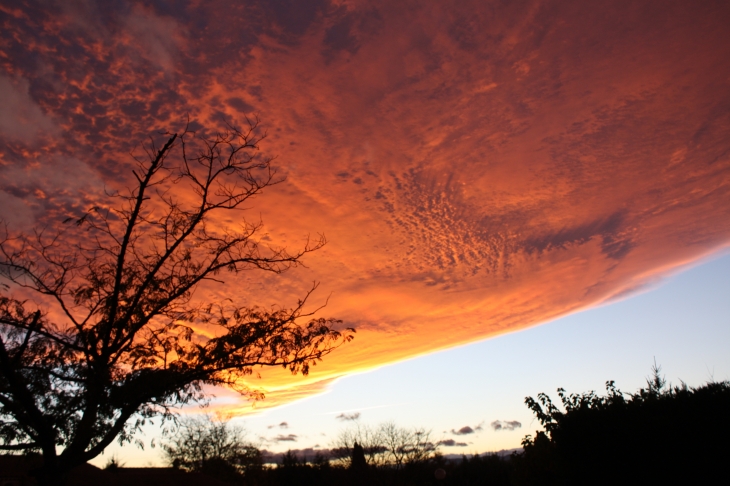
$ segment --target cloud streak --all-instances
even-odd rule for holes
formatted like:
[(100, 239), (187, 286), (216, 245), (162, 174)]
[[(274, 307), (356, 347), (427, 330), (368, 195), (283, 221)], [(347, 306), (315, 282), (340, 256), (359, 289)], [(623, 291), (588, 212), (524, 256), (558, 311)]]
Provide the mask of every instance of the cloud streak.
[(451, 431), (452, 434), (457, 435), (467, 435), (475, 433), (475, 429), (469, 426), (465, 426), (457, 430), (453, 429)]
[(438, 446), (439, 445), (447, 447), (465, 447), (469, 445), (465, 442), (458, 442), (453, 439), (447, 439), (436, 442)]
[(271, 439), (268, 441), (280, 443), (281, 442), (295, 442), (298, 440), (298, 436), (295, 434), (288, 434), (286, 435), (278, 435), (275, 437)]
[(349, 413), (345, 413), (343, 412), (336, 416), (335, 418), (342, 421), (352, 421), (357, 420), (361, 416), (360, 412)]
[(494, 431), (498, 431), (502, 430), (511, 431), (521, 428), (522, 424), (517, 421), (503, 421), (495, 420), (489, 425)]
[(451, 433), (455, 435), (468, 435), (477, 433), (483, 431), (483, 422), (473, 427), (467, 425), (462, 427), (458, 429), (451, 429)]

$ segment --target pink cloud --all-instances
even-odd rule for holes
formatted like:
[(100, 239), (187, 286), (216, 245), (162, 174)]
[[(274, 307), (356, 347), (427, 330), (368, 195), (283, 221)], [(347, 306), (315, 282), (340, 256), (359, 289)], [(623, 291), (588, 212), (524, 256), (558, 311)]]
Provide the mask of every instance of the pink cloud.
[[(266, 193), (246, 216), (264, 220), (270, 243), (298, 247), (309, 233), (325, 232), (329, 245), (306, 259), (307, 266), (280, 276), (249, 274), (226, 286), (205, 287), (196, 297), (235, 298), (243, 303), (292, 305), (315, 280), (322, 283), (311, 305), (329, 303), (321, 313), (338, 317), (359, 328), (356, 340), (328, 357), (307, 378), (293, 377), (285, 370), (265, 370), (248, 384), (266, 393), (262, 408), (321, 393), (338, 376), (534, 325), (621, 296), (678, 267), (726, 246), (730, 238), (730, 159), (727, 139), (730, 67), (726, 4), (658, 4), (663, 16), (646, 15), (639, 4), (621, 10), (608, 3), (586, 8), (582, 2), (461, 2), (457, 5), (407, 7), (393, 2), (354, 2), (332, 10), (323, 2), (297, 13), (263, 1), (221, 9), (219, 3), (187, 4), (174, 12), (112, 6), (102, 15), (90, 6), (87, 17), (73, 10), (22, 12), (2, 24), (1, 36), (11, 57), (3, 58), (5, 96), (16, 109), (2, 112), (0, 133), (2, 220), (30, 214), (39, 223), (54, 221), (99, 199), (104, 188), (123, 189), (131, 180), (131, 152), (151, 134), (180, 129), (189, 114), (194, 127), (220, 127), (254, 108), (269, 128), (263, 152), (278, 155), (277, 164), (288, 182)], [(228, 407), (243, 414), (250, 404)]]

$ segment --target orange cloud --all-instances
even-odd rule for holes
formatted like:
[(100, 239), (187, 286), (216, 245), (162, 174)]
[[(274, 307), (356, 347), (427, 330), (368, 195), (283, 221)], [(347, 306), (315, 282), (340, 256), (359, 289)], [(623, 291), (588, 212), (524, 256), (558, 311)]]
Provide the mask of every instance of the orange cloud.
[[(312, 2), (305, 11), (287, 3), (250, 1), (233, 7), (192, 2), (172, 12), (157, 1), (147, 7), (74, 11), (64, 7), (25, 7), (3, 15), (2, 28), (4, 83), (13, 87), (19, 112), (43, 121), (44, 132), (23, 134), (2, 114), (0, 140), (3, 207), (30, 214), (44, 222), (84, 208), (101, 195), (100, 181), (114, 188), (129, 180), (129, 159), (125, 154), (151, 132), (179, 128), (186, 113), (196, 126), (219, 126), (255, 110), (270, 130), (263, 150), (278, 155), (277, 164), (288, 181), (260, 198), (248, 216), (263, 219), (272, 242), (297, 247), (308, 233), (325, 232), (330, 244), (306, 260), (307, 266), (277, 277), (253, 273), (201, 293), (264, 305), (294, 303), (316, 280), (322, 283), (311, 305), (330, 301), (324, 312), (359, 328), (356, 340), (329, 356), (306, 377), (293, 377), (284, 370), (266, 370), (250, 384), (268, 395), (258, 407), (274, 406), (322, 392), (337, 377), (464, 343), (522, 329), (635, 291), (663, 274), (726, 246), (730, 237), (730, 67), (729, 8), (726, 2), (703, 2), (701, 6), (660, 2), (589, 4), (580, 1), (460, 2), (455, 5), (394, 5), (390, 2)], [(236, 412), (251, 410), (247, 403), (227, 403)]]

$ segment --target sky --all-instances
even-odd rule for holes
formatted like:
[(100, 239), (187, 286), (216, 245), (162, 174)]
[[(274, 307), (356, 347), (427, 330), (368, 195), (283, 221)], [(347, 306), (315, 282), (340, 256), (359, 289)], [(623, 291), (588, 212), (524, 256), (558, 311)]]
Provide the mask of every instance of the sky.
[[(358, 329), (356, 339), (330, 355), (305, 378), (274, 368), (247, 384), (267, 394), (253, 413), (250, 402), (234, 397), (217, 402), (216, 408), (257, 421), (311, 417), (308, 406), (323, 410), (362, 409), (362, 419), (398, 409), (440, 432), (484, 423), (479, 434), (467, 434), (475, 450), (516, 446), (527, 428), (495, 432), (489, 426), (494, 420), (528, 422), (520, 403), (524, 395), (563, 386), (599, 388), (624, 361), (620, 343), (633, 343), (638, 327), (625, 324), (649, 312), (651, 297), (687, 281), (678, 294), (709, 294), (724, 281), (721, 273), (730, 236), (730, 5), (724, 1), (689, 2), (473, 1), (448, 2), (336, 1), (146, 2), (90, 1), (8, 1), (0, 7), (0, 218), (19, 232), (81, 214), (112, 190), (124, 188), (133, 180), (131, 155), (150, 136), (181, 129), (189, 116), (192, 128), (213, 132), (257, 114), (269, 133), (261, 148), (288, 180), (263, 194), (242, 217), (264, 221), (268, 242), (293, 248), (302, 247), (307, 234), (325, 233), (329, 244), (305, 258), (306, 266), (275, 276), (253, 272), (201, 290), (200, 298), (230, 298), (245, 304), (294, 304), (316, 280), (320, 284), (311, 301), (313, 307), (328, 302), (322, 312)], [(437, 393), (423, 369), (452, 369), (446, 376), (467, 376), (475, 370), (517, 369), (526, 353), (536, 360), (523, 373), (500, 375), (531, 389), (504, 387), (494, 412), (474, 413), (468, 404), (443, 411), (443, 423), (428, 418), (427, 390)], [(699, 311), (688, 299), (686, 321), (674, 327), (682, 338), (661, 357), (647, 346), (632, 353), (630, 389), (639, 386), (655, 354), (673, 377), (697, 376), (694, 366), (727, 338), (727, 319)], [(694, 271), (706, 271), (718, 285), (679, 276), (662, 285), (664, 278), (708, 260)], [(560, 365), (564, 357), (594, 355), (607, 357), (591, 367)], [(536, 350), (542, 342), (569, 343), (577, 355)], [(687, 332), (703, 343), (683, 362)], [(492, 399), (476, 392), (459, 400), (474, 404)], [(398, 380), (424, 387), (409, 398)], [(313, 435), (290, 427), (280, 434)], [(556, 375), (528, 372), (554, 368)], [(332, 434), (340, 424), (322, 425)]]
[[(568, 315), (539, 326), (416, 358), (340, 379), (320, 395), (233, 419), (230, 424), (246, 429), (246, 439), (271, 452), (293, 451), (311, 459), (315, 451), (330, 448), (340, 433), (356, 424), (346, 418), (356, 417), (360, 425), (373, 426), (389, 421), (405, 427), (430, 429), (432, 439), (439, 441), (454, 440), (454, 446), (441, 446), (442, 454), (470, 454), (508, 450), (519, 447), (524, 436), (542, 428), (524, 403), (524, 398), (546, 392), (559, 401), (556, 391), (559, 386), (572, 393), (605, 392), (605, 382), (613, 379), (619, 389), (630, 394), (645, 386), (655, 361), (669, 385), (698, 386), (706, 382), (730, 380), (730, 252), (724, 252), (674, 273), (643, 292), (621, 300)], [(92, 462), (102, 467), (112, 457), (120, 458), (129, 466), (161, 465), (165, 461), (160, 449), (148, 447), (154, 438), (159, 445), (159, 428), (149, 426), (144, 437), (146, 448), (114, 445)], [(220, 393), (215, 401), (235, 400), (235, 395)], [(185, 414), (208, 412), (190, 408)], [(467, 426), (474, 432), (459, 433)], [(495, 422), (504, 427), (496, 430)]]

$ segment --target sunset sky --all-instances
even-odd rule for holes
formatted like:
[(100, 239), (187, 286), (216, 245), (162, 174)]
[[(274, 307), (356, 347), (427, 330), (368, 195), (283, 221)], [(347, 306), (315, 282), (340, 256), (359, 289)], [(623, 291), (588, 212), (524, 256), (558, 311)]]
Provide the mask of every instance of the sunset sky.
[[(305, 378), (282, 370), (265, 370), (248, 384), (267, 393), (256, 409), (227, 390), (218, 390), (214, 409), (236, 414), (268, 449), (326, 447), (344, 423), (335, 416), (361, 412), (361, 422), (388, 420), (431, 428), (438, 437), (468, 444), (444, 452), (476, 452), (518, 447), (521, 437), (537, 428), (521, 400), (540, 391), (601, 389), (608, 378), (629, 392), (641, 385), (655, 356), (673, 382), (730, 378), (730, 256), (730, 3), (723, 1), (351, 1), (345, 0), (153, 1), (10, 1), (0, 4), (0, 218), (18, 232), (83, 214), (109, 191), (131, 185), (132, 152), (150, 137), (181, 129), (189, 116), (192, 128), (214, 131), (257, 114), (269, 135), (260, 146), (287, 180), (259, 197), (241, 217), (263, 221), (270, 244), (301, 248), (308, 234), (324, 233), (329, 244), (305, 258), (305, 266), (277, 276), (252, 272), (205, 289), (202, 295), (232, 299), (243, 304), (292, 305), (317, 281), (311, 305), (357, 329), (357, 338), (326, 358)], [(130, 465), (156, 460), (156, 452), (123, 449)], [(493, 422), (520, 422), (521, 428), (494, 430)]]

